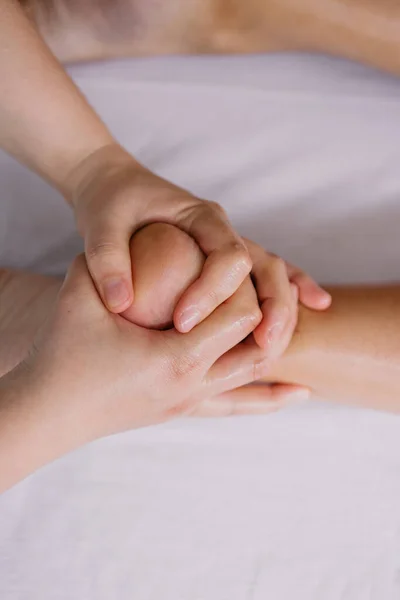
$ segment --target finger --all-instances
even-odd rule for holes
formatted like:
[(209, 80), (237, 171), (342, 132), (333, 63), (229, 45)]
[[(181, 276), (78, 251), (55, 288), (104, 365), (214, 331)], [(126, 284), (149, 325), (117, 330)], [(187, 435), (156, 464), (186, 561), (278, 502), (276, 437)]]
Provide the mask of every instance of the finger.
[(191, 412), (189, 416), (199, 417), (216, 418), (237, 415), (256, 415), (265, 414), (276, 411), (282, 408), (300, 403), (309, 398), (310, 394), (309, 390), (301, 386), (281, 384), (273, 385), (262, 384), (246, 386), (224, 393), (212, 398), (208, 398), (197, 404)]
[(273, 299), (268, 299), (262, 303), (261, 308), (263, 319), (253, 333), (254, 338), (259, 347), (263, 349), (266, 354), (271, 360), (275, 360), (284, 354), (290, 343), (297, 324), (298, 314), (298, 290), (296, 284), (290, 284), (291, 301), (287, 308), (282, 309), (288, 314), (286, 320), (280, 320), (279, 314), (282, 314), (282, 310), (274, 308), (280, 305)]
[(235, 232), (221, 209), (213, 203), (204, 203), (202, 207), (198, 209), (196, 216), (179, 224), (186, 232), (194, 238), (207, 257), (200, 277), (188, 288), (179, 301), (174, 312), (174, 325), (180, 332), (187, 332), (204, 319), (237, 290), (251, 270), (251, 260), (245, 244)]
[(265, 252), (260, 246), (246, 240), (253, 262), (253, 269), (252, 274), (263, 315), (263, 321), (254, 333), (255, 338), (260, 347), (264, 348), (270, 358), (275, 358), (281, 355), (286, 348), (288, 343), (287, 334), (289, 329), (294, 327), (297, 316), (297, 304), (294, 300), (285, 261), (279, 257)]
[(289, 263), (287, 263), (287, 270), (290, 281), (296, 284), (299, 290), (299, 298), (302, 304), (310, 309), (321, 310), (325, 310), (331, 305), (332, 299), (331, 295), (312, 279), (313, 278), (300, 269)]
[(263, 377), (267, 377), (271, 368), (271, 360), (265, 356), (265, 352), (257, 346), (254, 339), (250, 338), (250, 341), (238, 345), (230, 350), (216, 361), (209, 371), (203, 382), (205, 393), (209, 397), (217, 395), (256, 381)]
[(214, 363), (224, 354), (239, 343), (251, 333), (260, 322), (262, 314), (256, 301), (255, 291), (249, 277), (241, 285), (234, 295), (215, 310), (209, 317), (190, 332), (183, 335), (175, 330), (162, 332), (168, 342), (174, 343), (178, 357), (191, 364), (195, 361), (203, 366), (205, 374)]
[(85, 250), (88, 267), (97, 289), (106, 307), (113, 313), (119, 313), (125, 311), (133, 302), (133, 290), (131, 264), (129, 248), (130, 232), (125, 228), (107, 223), (95, 223), (85, 236)]

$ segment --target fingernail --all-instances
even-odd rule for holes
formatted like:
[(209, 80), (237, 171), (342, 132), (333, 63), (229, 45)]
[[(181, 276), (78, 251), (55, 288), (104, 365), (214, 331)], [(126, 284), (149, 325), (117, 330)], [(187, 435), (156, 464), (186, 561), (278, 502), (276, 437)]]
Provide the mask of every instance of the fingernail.
[(182, 312), (180, 319), (180, 325), (182, 332), (188, 332), (196, 325), (200, 322), (201, 315), (199, 310), (195, 307), (191, 307)]
[(325, 290), (321, 288), (324, 295), (323, 296), (322, 304), (328, 308), (332, 301), (332, 295), (328, 292)]
[(120, 308), (128, 301), (130, 296), (128, 288), (126, 284), (123, 280), (119, 279), (109, 279), (104, 285), (104, 293), (108, 307), (112, 310)]

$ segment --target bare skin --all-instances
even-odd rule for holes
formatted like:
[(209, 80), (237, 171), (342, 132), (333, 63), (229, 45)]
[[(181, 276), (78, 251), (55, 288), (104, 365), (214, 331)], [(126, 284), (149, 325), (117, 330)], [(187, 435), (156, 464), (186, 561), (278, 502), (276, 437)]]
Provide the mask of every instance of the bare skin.
[(248, 0), (116, 0), (88, 0), (84, 3), (77, 0), (25, 0), (22, 4), (55, 54), (62, 62), (94, 60), (128, 56), (186, 53), (244, 53), (283, 50), (300, 50), (324, 52), (360, 61), (394, 73), (400, 74), (400, 4), (391, 0)]
[(400, 285), (390, 285), (377, 287), (367, 286), (332, 288), (333, 303), (330, 309), (323, 315), (300, 308), (298, 325), (295, 334), (286, 354), (278, 361), (268, 377), (268, 381), (280, 381), (308, 385), (319, 396), (329, 399), (380, 410), (400, 412)]
[(46, 319), (55, 302), (62, 283), (59, 279), (25, 272), (0, 270), (0, 378), (21, 362), (29, 352), (39, 329)]
[[(227, 214), (218, 204), (198, 197), (149, 171), (119, 145), (52, 53), (20, 5), (16, 0), (4, 0), (0, 5), (0, 103), (0, 147), (46, 179), (62, 193), (73, 210), (78, 229), (84, 239), (85, 254), (89, 270), (104, 305), (113, 313), (121, 313), (130, 307), (134, 298), (129, 242), (135, 232), (148, 223), (163, 222), (175, 225), (188, 234), (198, 243), (206, 257), (201, 275), (183, 294), (175, 308), (174, 323), (176, 330), (187, 333), (235, 293), (248, 277), (252, 267), (251, 258), (241, 238), (231, 225)], [(313, 293), (308, 295), (307, 306), (321, 310), (330, 304), (330, 296), (315, 284)], [(273, 288), (272, 298), (282, 292), (280, 303), (284, 304), (284, 288)], [(253, 310), (258, 310), (254, 289), (246, 286), (254, 303)], [(268, 318), (271, 327), (282, 321), (282, 314), (275, 314), (275, 324)], [(286, 312), (288, 326), (293, 315)], [(74, 6), (94, 6), (77, 2)], [(282, 347), (281, 339), (276, 342)]]
[[(205, 261), (205, 256), (190, 236), (183, 231), (169, 224), (157, 223), (145, 227), (134, 235), (130, 243), (130, 251), (132, 266), (132, 276), (135, 283), (135, 299), (131, 307), (122, 313), (127, 320), (148, 329), (169, 329), (173, 327), (173, 314), (177, 303), (188, 286), (199, 277)], [(22, 361), (30, 350), (38, 331), (51, 311), (62, 284), (61, 280), (23, 272), (0, 270), (0, 375), (8, 372)], [(253, 333), (260, 347), (264, 348), (264, 354), (256, 356), (262, 361), (272, 354), (282, 354), (290, 342), (297, 321), (297, 303), (299, 296), (301, 301), (307, 303), (307, 299), (315, 293), (315, 283), (303, 271), (284, 264), (280, 258), (263, 251), (262, 260), (258, 261), (255, 270), (259, 280), (269, 278), (269, 289), (258, 299), (260, 303), (257, 313), (264, 317)], [(291, 395), (300, 391), (300, 386), (281, 385), (270, 390), (274, 398)], [(258, 303), (251, 281), (245, 281), (243, 287), (252, 302)], [(275, 323), (275, 316), (283, 312), (284, 316), (278, 323), (281, 329), (274, 328), (272, 338), (270, 334), (270, 319)], [(271, 290), (277, 286), (283, 290), (277, 297), (271, 296)], [(255, 350), (249, 348), (250, 361)], [(279, 299), (282, 294), (284, 303)]]
[[(332, 287), (333, 305), (329, 310), (322, 312), (311, 311), (300, 304), (297, 324), (290, 345), (282, 357), (268, 363), (268, 372), (262, 380), (267, 383), (287, 383), (310, 389), (317, 395), (335, 400), (342, 398), (353, 403), (384, 410), (400, 411), (400, 345), (398, 333), (400, 329), (400, 286), (367, 287)], [(162, 224), (147, 227), (137, 234), (130, 244), (136, 279), (136, 300), (130, 309), (124, 314), (125, 318), (148, 327), (163, 328), (171, 324), (174, 304), (184, 289), (200, 272), (204, 257), (191, 238), (174, 227)], [(0, 372), (6, 372), (24, 358), (37, 332), (55, 301), (61, 282), (25, 273), (22, 280), (15, 275), (14, 285), (10, 274), (7, 279), (4, 275), (0, 282), (1, 305), (5, 310), (0, 316), (1, 334), (7, 345), (0, 345)], [(264, 251), (247, 240), (255, 265), (257, 291), (262, 299), (263, 287), (270, 285), (267, 271), (263, 271)], [(267, 398), (270, 390), (264, 387), (253, 386), (239, 389), (234, 398)], [(245, 343), (261, 360), (265, 353), (249, 338)], [(228, 414), (234, 410), (233, 403), (224, 405)], [(210, 408), (209, 400), (202, 405), (205, 415)], [(261, 323), (259, 334), (262, 340), (267, 340)], [(159, 247), (163, 248), (164, 259), (160, 260)], [(30, 316), (24, 321), (18, 317), (26, 314)]]
[[(162, 422), (177, 416), (224, 416), (232, 414), (264, 414), (309, 395), (302, 386), (282, 384), (262, 389), (247, 389), (244, 396), (240, 388), (266, 374), (269, 360), (256, 344), (240, 344), (253, 332), (268, 344), (268, 330), (263, 323), (263, 304), (254, 311), (257, 298), (251, 282), (246, 280), (236, 293), (191, 332), (183, 334), (171, 327), (174, 305), (187, 286), (201, 271), (205, 258), (190, 236), (169, 224), (152, 224), (138, 232), (130, 243), (135, 286), (135, 302), (123, 316), (111, 314), (103, 305), (95, 289), (83, 255), (74, 261), (65, 282), (32, 274), (0, 270), (0, 492), (48, 462), (69, 451), (96, 438), (125, 430)], [(298, 286), (288, 280), (288, 273), (278, 272), (271, 265), (281, 265), (280, 259), (265, 254), (257, 271), (261, 275), (263, 269), (285, 280), (290, 303), (289, 312), (297, 317)], [(303, 278), (302, 292), (314, 283), (296, 269), (289, 277), (296, 279)], [(297, 319), (291, 319), (290, 327), (281, 331), (288, 345)]]
[[(400, 411), (400, 343), (399, 339), (400, 323), (400, 285), (374, 287), (370, 286), (330, 288), (334, 303), (329, 310), (321, 312), (311, 311), (300, 304), (298, 322), (291, 342), (286, 352), (276, 361), (271, 361), (269, 373), (263, 380), (269, 383), (283, 382), (308, 387), (317, 395), (334, 400), (341, 399), (364, 406), (385, 410)], [(171, 228), (166, 232), (172, 250), (175, 236), (177, 240), (177, 251), (169, 256), (168, 274), (179, 273), (180, 281), (175, 288), (173, 277), (168, 278), (155, 250), (157, 245), (154, 239), (147, 237), (146, 260), (146, 271), (141, 273), (138, 279), (144, 285), (138, 292), (144, 303), (138, 308), (142, 318), (148, 317), (144, 311), (153, 312), (160, 303), (159, 297), (163, 297), (163, 306), (170, 311), (162, 315), (162, 322), (170, 321), (179, 285), (184, 285), (199, 273), (203, 258), (200, 251), (189, 238), (181, 237), (180, 232)], [(247, 240), (255, 264), (263, 259), (263, 250)], [(257, 281), (259, 294), (263, 282)], [(136, 319), (134, 312), (127, 317)], [(241, 391), (245, 395), (248, 391), (247, 387)]]
[[(0, 492), (43, 465), (79, 446), (106, 435), (163, 422), (179, 415), (195, 413), (201, 406), (203, 399), (213, 396), (221, 396), (237, 387), (254, 380), (254, 376), (265, 372), (265, 365), (250, 348), (243, 348), (239, 354), (235, 347), (252, 332), (262, 318), (260, 310), (253, 312), (246, 287), (251, 285), (245, 282), (238, 292), (189, 333), (183, 334), (174, 329), (166, 331), (149, 330), (131, 323), (119, 315), (111, 314), (103, 304), (94, 286), (85, 259), (81, 254), (73, 263), (55, 301), (28, 354), (20, 364), (0, 379)], [(261, 412), (259, 402), (257, 407), (246, 405), (246, 412)]]

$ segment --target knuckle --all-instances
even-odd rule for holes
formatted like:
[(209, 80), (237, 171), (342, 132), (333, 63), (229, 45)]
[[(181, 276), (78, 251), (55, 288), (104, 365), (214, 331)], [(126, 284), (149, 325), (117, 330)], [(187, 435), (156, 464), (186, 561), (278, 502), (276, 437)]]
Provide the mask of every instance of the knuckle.
[(221, 217), (226, 220), (228, 219), (227, 213), (226, 212), (224, 208), (218, 203), (214, 201), (208, 201), (207, 204), (209, 210), (214, 214), (216, 213), (219, 217)]
[(258, 325), (261, 321), (263, 317), (263, 315), (261, 310), (257, 305), (250, 310), (249, 317), (249, 319), (254, 326)]
[(89, 261), (94, 261), (105, 256), (111, 256), (117, 253), (117, 246), (112, 242), (101, 241), (93, 244), (88, 247), (86, 251), (86, 255)]
[(235, 261), (239, 270), (248, 273), (252, 270), (252, 261), (249, 253), (246, 247), (243, 243), (239, 242), (232, 242), (232, 252), (235, 257)]
[(275, 272), (280, 275), (282, 274), (286, 274), (287, 271), (286, 264), (285, 260), (281, 257), (275, 255), (272, 260), (272, 266)]
[(237, 322), (243, 333), (249, 333), (255, 329), (262, 319), (262, 314), (261, 310), (257, 307), (250, 307), (246, 306), (238, 311)]
[(224, 253), (229, 259), (231, 277), (235, 279), (237, 274), (243, 277), (249, 274), (252, 269), (253, 265), (250, 255), (245, 245), (238, 241), (232, 241), (223, 248)]

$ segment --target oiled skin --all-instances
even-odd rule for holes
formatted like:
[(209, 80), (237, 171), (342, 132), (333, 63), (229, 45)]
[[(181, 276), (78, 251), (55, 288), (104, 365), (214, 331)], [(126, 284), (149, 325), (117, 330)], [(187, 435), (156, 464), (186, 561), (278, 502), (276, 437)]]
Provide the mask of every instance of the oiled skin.
[[(130, 246), (135, 296), (133, 304), (124, 314), (125, 318), (145, 327), (157, 329), (162, 329), (172, 326), (172, 314), (178, 299), (192, 281), (198, 277), (204, 262), (204, 255), (192, 239), (187, 234), (173, 226), (161, 223), (147, 226), (136, 233), (131, 240)], [(53, 306), (62, 283), (60, 279), (19, 271), (0, 270), (0, 376), (14, 368), (26, 355), (30, 350), (37, 332), (51, 310)]]
[[(295, 383), (310, 387), (318, 395), (335, 400), (340, 399), (378, 409), (400, 411), (400, 285), (375, 287), (338, 287), (330, 289), (333, 299), (332, 307), (324, 312), (311, 311), (299, 306), (299, 321), (291, 343), (285, 355), (271, 366), (271, 372), (265, 381)], [(168, 326), (172, 320), (172, 312), (177, 298), (188, 283), (197, 277), (202, 265), (203, 255), (191, 238), (173, 226), (155, 223), (138, 232), (131, 243), (131, 250), (136, 300), (125, 316), (135, 322), (156, 328)], [(0, 337), (0, 373), (4, 373), (20, 361), (31, 346), (36, 332), (54, 303), (61, 282), (53, 279), (27, 274), (0, 272)]]
[[(300, 305), (298, 325), (290, 345), (284, 356), (271, 366), (271, 372), (265, 381), (300, 384), (309, 387), (318, 395), (335, 400), (343, 400), (369, 407), (400, 412), (400, 285), (376, 287), (370, 286), (330, 288), (333, 299), (331, 308), (321, 312), (308, 310)], [(135, 309), (147, 325), (171, 322), (174, 303), (187, 282), (198, 276), (202, 266), (203, 255), (190, 238), (174, 227), (158, 224), (146, 228), (134, 238), (131, 248), (139, 303), (129, 316), (135, 321)], [(160, 245), (168, 258), (168, 276), (165, 262), (160, 261), (157, 249)], [(162, 316), (160, 323), (154, 322), (154, 316), (160, 309)]]
[(129, 320), (144, 327), (158, 329), (173, 327), (172, 318), (174, 309), (181, 295), (200, 274), (204, 263), (205, 257), (193, 239), (184, 232), (171, 225), (159, 223), (150, 225), (137, 232), (133, 237), (130, 244), (134, 290), (134, 303), (122, 314)]

